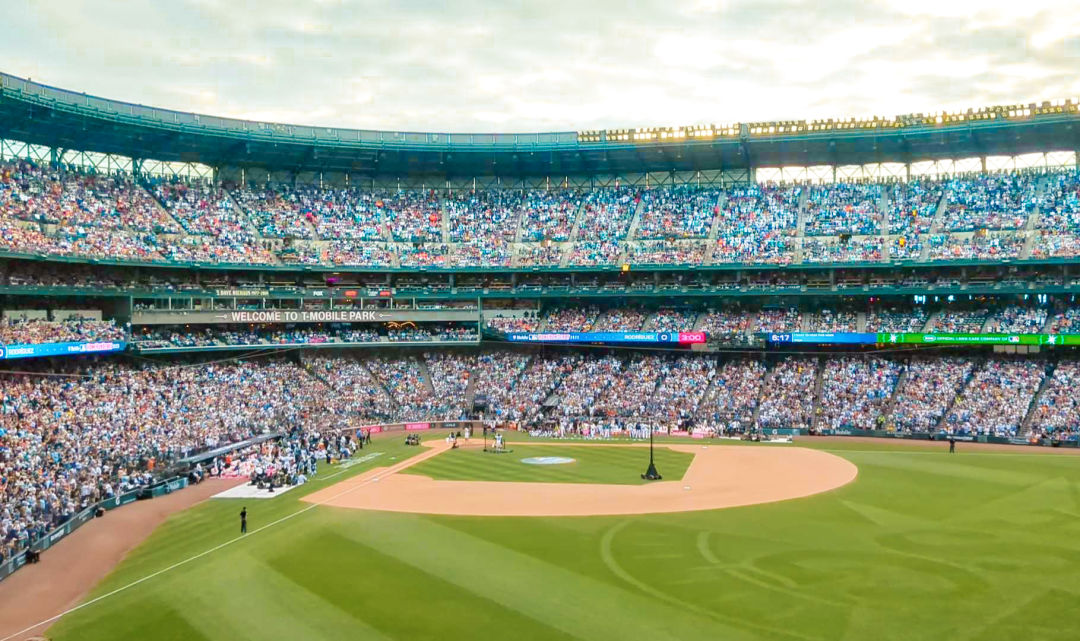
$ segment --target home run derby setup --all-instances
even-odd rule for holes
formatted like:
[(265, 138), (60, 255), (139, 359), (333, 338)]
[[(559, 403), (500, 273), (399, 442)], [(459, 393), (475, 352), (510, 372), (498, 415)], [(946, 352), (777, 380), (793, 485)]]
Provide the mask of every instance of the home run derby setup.
[[(241, 107), (193, 88), (168, 93), (193, 99), (188, 111), (149, 107), (0, 74), (0, 641), (168, 639), (841, 639), (1073, 639), (1080, 552), (1080, 166), (1080, 114), (1076, 99), (861, 119), (748, 120), (736, 124), (540, 133), (434, 133), (296, 125), (195, 113), (196, 107), (236, 114)], [(297, 107), (317, 75), (273, 84), (285, 51), (265, 58), (245, 48), (260, 37), (286, 38), (295, 53), (347, 32), (348, 18), (306, 21), (305, 12), (346, 12), (348, 3), (265, 9), (281, 23), (203, 3), (189, 16), (144, 9), (183, 34), (196, 14), (208, 24), (263, 25), (229, 35), (230, 46), (169, 58), (187, 77), (203, 65), (237, 66), (274, 90), (272, 107), (252, 84), (249, 112), (318, 120), (338, 107)], [(425, 47), (453, 32), (455, 53), (502, 32), (487, 15), (470, 27), (395, 12), (382, 27), (406, 24), (427, 34)], [(359, 67), (334, 85), (369, 107), (404, 91), (386, 70), (369, 77)], [(581, 7), (589, 35), (566, 21), (566, 42), (591, 41), (610, 26), (634, 42), (666, 29), (660, 21), (631, 27)], [(535, 74), (529, 85), (559, 85), (570, 68), (510, 56), (507, 63)], [(706, 41), (683, 36), (639, 49), (659, 56), (714, 51)], [(349, 37), (391, 48), (411, 30), (396, 30)], [(597, 77), (629, 109), (647, 98)], [(508, 81), (483, 65), (485, 101)], [(171, 29), (139, 53), (159, 61)], [(738, 17), (734, 4), (686, 10)], [(530, 19), (509, 32), (538, 34), (546, 30)], [(20, 53), (50, 49), (16, 38)], [(600, 49), (579, 57), (610, 63)]]

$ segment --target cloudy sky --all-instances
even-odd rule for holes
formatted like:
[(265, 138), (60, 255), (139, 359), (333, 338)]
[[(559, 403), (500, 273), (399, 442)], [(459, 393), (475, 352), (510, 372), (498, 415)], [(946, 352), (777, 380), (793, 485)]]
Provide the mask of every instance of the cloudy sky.
[(438, 131), (542, 131), (910, 113), (1078, 96), (1080, 87), (1080, 0), (591, 0), (534, 2), (459, 0), (453, 2), (329, 0), (186, 0), (154, 1), (5, 0), (0, 29), (0, 70), (44, 83), (116, 99), (197, 112), (273, 121), (363, 128)]

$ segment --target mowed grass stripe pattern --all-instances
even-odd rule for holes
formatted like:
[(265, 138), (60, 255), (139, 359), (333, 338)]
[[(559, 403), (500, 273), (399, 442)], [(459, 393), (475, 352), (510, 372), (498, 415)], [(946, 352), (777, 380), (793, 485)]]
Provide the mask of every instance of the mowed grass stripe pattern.
[[(647, 447), (618, 447), (598, 445), (571, 446), (543, 445), (526, 445), (516, 442), (508, 445), (510, 452), (499, 454), (488, 453), (474, 447), (451, 450), (407, 469), (404, 473), (424, 475), (436, 480), (505, 481), (561, 483), (595, 483), (636, 485), (647, 483), (640, 476), (648, 467), (649, 452)], [(664, 479), (674, 481), (682, 478), (693, 459), (693, 454), (674, 451), (662, 446), (654, 448), (655, 462)], [(574, 459), (573, 463), (550, 465), (534, 465), (523, 463), (522, 459), (534, 457), (561, 457)]]
[[(880, 452), (861, 442), (858, 451), (840, 452), (860, 467), (859, 479), (843, 488), (803, 499), (720, 511), (626, 517), (526, 518), (445, 517), (318, 508), (60, 620), (47, 634), (56, 641), (138, 639), (274, 640), (311, 639), (622, 639), (644, 636), (659, 639), (874, 640), (963, 639), (974, 641), (1076, 638), (1075, 607), (1080, 592), (1080, 458), (956, 454), (920, 449), (905, 453), (891, 443)], [(97, 590), (105, 592), (235, 535), (237, 502), (213, 500), (168, 522)], [(296, 498), (304, 488), (255, 506), (253, 522), (297, 510)], [(391, 457), (410, 453), (395, 441), (378, 444)]]

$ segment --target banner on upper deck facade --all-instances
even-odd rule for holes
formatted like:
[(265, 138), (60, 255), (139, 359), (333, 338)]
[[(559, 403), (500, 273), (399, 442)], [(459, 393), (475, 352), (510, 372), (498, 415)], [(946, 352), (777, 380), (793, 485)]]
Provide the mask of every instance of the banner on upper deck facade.
[(126, 341), (97, 341), (95, 342), (67, 342), (53, 343), (0, 345), (0, 360), (66, 355), (95, 354), (116, 352), (123, 351), (126, 347)]
[(640, 344), (651, 343), (674, 344), (694, 344), (705, 343), (707, 337), (705, 332), (512, 332), (507, 334), (507, 340), (514, 342), (575, 343), (621, 343)]
[(479, 310), (366, 310), (354, 309), (332, 310), (296, 310), (264, 309), (259, 310), (211, 311), (135, 311), (132, 316), (132, 325), (206, 324), (323, 323), (350, 323), (411, 322), (479, 322)]

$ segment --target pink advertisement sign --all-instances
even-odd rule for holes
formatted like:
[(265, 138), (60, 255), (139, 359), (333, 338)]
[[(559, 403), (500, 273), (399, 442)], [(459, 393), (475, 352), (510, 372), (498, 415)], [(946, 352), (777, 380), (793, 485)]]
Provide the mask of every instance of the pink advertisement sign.
[(408, 431), (415, 431), (426, 430), (430, 429), (430, 423), (407, 423), (404, 428)]

